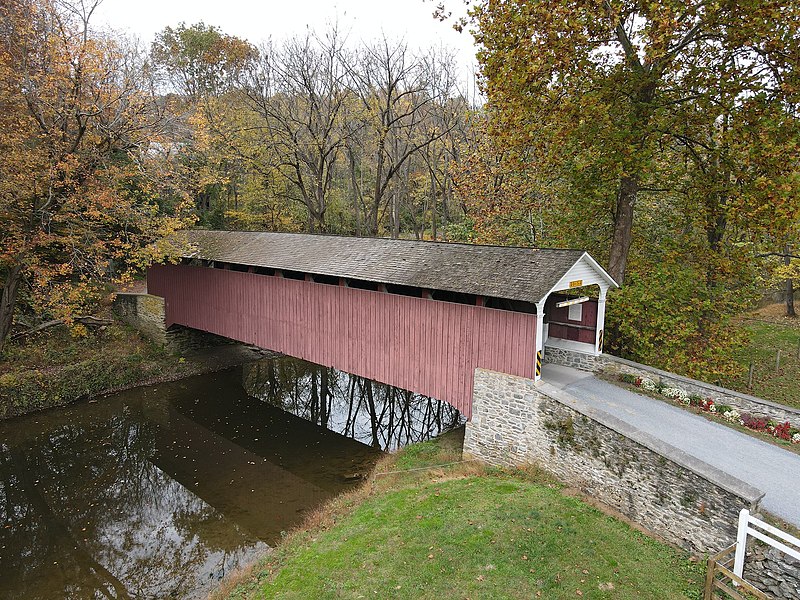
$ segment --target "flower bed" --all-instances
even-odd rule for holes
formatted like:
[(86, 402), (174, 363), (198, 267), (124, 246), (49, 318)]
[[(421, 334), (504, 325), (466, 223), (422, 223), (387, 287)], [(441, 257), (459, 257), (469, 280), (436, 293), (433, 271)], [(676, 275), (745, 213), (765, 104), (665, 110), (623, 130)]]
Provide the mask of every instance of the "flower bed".
[(754, 431), (796, 444), (800, 444), (800, 429), (791, 425), (788, 421), (781, 423), (768, 419), (755, 416), (748, 413), (741, 413), (731, 406), (716, 403), (713, 398), (705, 398), (697, 394), (690, 394), (680, 388), (667, 386), (662, 382), (643, 377), (630, 374), (621, 374), (620, 380), (649, 392), (656, 393), (677, 401), (684, 405), (694, 407), (705, 412), (716, 415), (728, 422), (740, 425)]

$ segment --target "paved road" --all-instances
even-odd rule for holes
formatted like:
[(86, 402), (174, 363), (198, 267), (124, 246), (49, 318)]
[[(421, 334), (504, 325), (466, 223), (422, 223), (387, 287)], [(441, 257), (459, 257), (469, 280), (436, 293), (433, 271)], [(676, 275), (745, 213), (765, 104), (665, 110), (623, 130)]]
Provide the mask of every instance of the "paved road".
[(632, 392), (597, 378), (591, 374), (560, 366), (548, 364), (543, 366), (543, 380), (577, 398), (628, 423), (633, 426), (765, 492), (762, 502), (763, 508), (800, 528), (800, 456), (776, 446), (689, 412), (671, 404)]

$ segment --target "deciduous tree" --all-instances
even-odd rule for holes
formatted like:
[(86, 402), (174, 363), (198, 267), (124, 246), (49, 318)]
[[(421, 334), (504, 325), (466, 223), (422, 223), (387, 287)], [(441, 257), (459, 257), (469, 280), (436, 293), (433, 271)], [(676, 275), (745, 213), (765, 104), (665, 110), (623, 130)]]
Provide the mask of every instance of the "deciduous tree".
[(181, 206), (180, 193), (164, 189), (170, 185), (169, 173), (162, 170), (158, 178), (149, 177), (149, 163), (155, 152), (162, 115), (140, 53), (111, 37), (90, 32), (89, 20), (96, 4), (53, 3), (48, 0), (11, 0), (0, 5), (0, 150), (3, 154), (0, 170), (0, 271), (2, 294), (0, 301), (0, 351), (7, 340), (20, 299), (39, 314), (70, 320), (74, 313), (97, 296), (100, 283), (142, 265), (160, 251), (151, 243), (182, 225), (181, 219), (165, 216), (163, 209)]
[(583, 192), (586, 198), (602, 198), (610, 213), (607, 254), (610, 273), (622, 283), (633, 238), (635, 208), (642, 191), (662, 188), (662, 169), (675, 165), (664, 156), (682, 148), (687, 161), (692, 162), (699, 150), (703, 177), (716, 177), (707, 194), (709, 245), (720, 234), (718, 217), (729, 205), (728, 196), (718, 197), (719, 186), (728, 187), (734, 173), (727, 167), (709, 169), (726, 149), (712, 140), (744, 126), (752, 127), (775, 116), (776, 111), (763, 108), (796, 103), (798, 91), (798, 52), (800, 9), (795, 5), (763, 0), (718, 2), (666, 0), (653, 3), (605, 0), (573, 1), (556, 0), (494, 1), (478, 2), (472, 13), (481, 50), (479, 56), (496, 133), (537, 168), (558, 172), (568, 180), (580, 169), (594, 172)]
[(405, 42), (394, 42), (385, 37), (361, 47), (354, 62), (349, 65), (350, 82), (361, 105), (360, 115), (365, 135), (357, 139), (369, 145), (359, 148), (363, 157), (374, 155), (374, 167), (370, 176), (371, 190), (365, 194), (365, 227), (367, 235), (378, 235), (381, 214), (391, 207), (390, 220), (392, 237), (399, 237), (398, 199), (389, 206), (392, 185), (400, 179), (410, 157), (447, 136), (455, 124), (450, 120), (437, 122), (433, 117), (437, 102), (444, 103), (456, 91), (450, 84), (443, 86), (435, 71), (451, 69), (448, 57), (429, 58), (428, 62), (411, 54)]
[(335, 169), (349, 131), (344, 125), (342, 117), (349, 91), (345, 66), (343, 39), (336, 27), (330, 27), (324, 37), (319, 38), (309, 33), (303, 38), (292, 38), (281, 46), (269, 45), (262, 47), (260, 54), (249, 73), (245, 90), (249, 108), (257, 118), (255, 125), (261, 134), (262, 139), (276, 151), (280, 173), (287, 181), (297, 200), (306, 207), (308, 214), (308, 232), (326, 231), (325, 217), (328, 207), (328, 196), (333, 184)]

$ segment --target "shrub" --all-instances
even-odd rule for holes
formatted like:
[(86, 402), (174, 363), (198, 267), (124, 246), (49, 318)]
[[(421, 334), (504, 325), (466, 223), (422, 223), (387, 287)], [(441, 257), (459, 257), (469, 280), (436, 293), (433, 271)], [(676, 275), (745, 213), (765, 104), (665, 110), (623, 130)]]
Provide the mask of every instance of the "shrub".
[(11, 417), (44, 408), (63, 405), (116, 388), (128, 386), (157, 374), (158, 366), (154, 363), (146, 363), (140, 353), (122, 357), (100, 356), (70, 365), (46, 370), (36, 369), (20, 372), (9, 372), (0, 376), (0, 417)]
[(768, 423), (765, 419), (754, 416), (748, 413), (743, 413), (741, 416), (741, 421), (744, 426), (750, 429), (757, 431), (762, 431), (762, 432), (767, 430)]
[[(724, 293), (720, 287), (709, 288), (705, 285), (706, 271), (704, 266), (690, 264), (682, 260), (661, 260), (651, 263), (640, 263), (627, 274), (623, 288), (613, 292), (613, 300), (608, 303), (606, 317), (606, 346), (610, 353), (669, 371), (711, 381), (741, 373), (741, 368), (732, 357), (732, 351), (743, 343), (740, 331), (732, 325), (731, 317), (742, 312), (754, 289), (735, 286)], [(692, 306), (695, 310), (687, 311), (686, 306)]]
[(666, 397), (682, 401), (687, 397), (685, 391), (679, 388), (674, 388), (666, 387), (661, 390), (662, 395), (666, 396)]
[(741, 418), (739, 413), (734, 409), (730, 409), (722, 413), (723, 417), (729, 422), (734, 423), (741, 423)]
[(647, 378), (641, 379), (640, 387), (648, 391), (654, 392), (658, 391), (658, 387), (655, 382)]

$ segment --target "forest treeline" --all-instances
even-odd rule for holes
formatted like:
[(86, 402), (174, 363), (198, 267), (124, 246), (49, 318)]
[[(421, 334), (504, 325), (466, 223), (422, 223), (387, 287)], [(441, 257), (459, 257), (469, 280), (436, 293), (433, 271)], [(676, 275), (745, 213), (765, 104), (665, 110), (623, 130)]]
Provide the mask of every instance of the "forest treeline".
[(800, 8), (771, 2), (622, 2), (576, 3), (560, 1), (477, 2), (456, 28), (472, 30), (478, 42), (480, 101), (467, 92), (451, 51), (436, 45), (418, 51), (385, 36), (355, 42), (335, 26), (257, 45), (203, 23), (167, 27), (147, 47), (91, 26), (93, 3), (11, 0), (0, 7), (0, 144), (4, 153), (0, 176), (0, 276), (0, 349), (12, 332), (52, 317), (68, 322), (100, 301), (107, 280), (128, 278), (150, 261), (169, 257), (169, 233), (193, 225), (213, 228), (311, 232), (588, 249), (624, 287), (609, 300), (608, 345), (616, 354), (708, 379), (731, 371), (730, 347), (740, 341), (731, 320), (772, 286), (783, 285), (790, 299), (799, 273), (798, 121)]
[(381, 37), (371, 42), (350, 43), (335, 26), (281, 42), (267, 42), (258, 47), (201, 23), (168, 28), (159, 33), (152, 47), (152, 59), (164, 89), (173, 90), (164, 98), (175, 117), (173, 147), (181, 153), (196, 186), (196, 205), (201, 224), (210, 227), (306, 231), (361, 235), (407, 235), (436, 238), (453, 222), (461, 223), (464, 212), (454, 197), (452, 169), (470, 142), (470, 107), (460, 89), (452, 52), (438, 47), (412, 53), (405, 42)]

